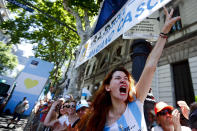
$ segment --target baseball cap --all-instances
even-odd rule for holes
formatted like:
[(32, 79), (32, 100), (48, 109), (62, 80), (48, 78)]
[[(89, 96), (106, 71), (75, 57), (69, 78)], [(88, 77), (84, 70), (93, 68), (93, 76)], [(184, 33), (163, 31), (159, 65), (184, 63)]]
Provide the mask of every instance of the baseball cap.
[(156, 103), (154, 110), (156, 115), (157, 115), (157, 113), (164, 109), (168, 109), (173, 110), (173, 107), (169, 105), (164, 102), (160, 102)]
[(77, 112), (80, 108), (85, 107), (89, 107), (89, 106), (86, 100), (81, 100), (77, 102), (76, 106), (76, 110)]

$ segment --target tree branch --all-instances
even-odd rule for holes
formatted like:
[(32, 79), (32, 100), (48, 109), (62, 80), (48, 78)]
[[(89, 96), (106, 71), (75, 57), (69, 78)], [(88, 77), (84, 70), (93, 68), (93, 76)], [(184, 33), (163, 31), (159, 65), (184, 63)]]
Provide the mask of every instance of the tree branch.
[(69, 7), (67, 1), (65, 0), (63, 0), (63, 5), (65, 10), (66, 10), (76, 18), (77, 31), (80, 37), (82, 38), (85, 32), (84, 32), (81, 19), (78, 13), (79, 12), (77, 12), (73, 9)]
[(85, 35), (85, 40), (89, 39), (91, 35), (93, 32), (93, 28), (91, 28), (90, 23), (90, 22), (89, 18), (88, 13), (86, 10), (84, 14), (85, 27), (86, 37)]
[(59, 86), (63, 84), (66, 80), (67, 78), (67, 74), (71, 64), (72, 56), (72, 49), (71, 48), (69, 49), (71, 56), (70, 57), (68, 66), (64, 74), (63, 79), (59, 82), (58, 82), (57, 86)]
[(90, 28), (90, 23), (87, 11), (86, 10), (84, 14), (86, 15), (84, 15), (85, 27), (85, 31), (89, 31), (91, 27)]

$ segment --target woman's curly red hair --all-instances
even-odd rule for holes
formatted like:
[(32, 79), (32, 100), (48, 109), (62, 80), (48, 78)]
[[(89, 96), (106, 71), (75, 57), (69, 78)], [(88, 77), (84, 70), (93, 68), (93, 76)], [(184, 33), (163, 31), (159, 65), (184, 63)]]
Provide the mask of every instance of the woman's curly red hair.
[(106, 117), (112, 104), (110, 94), (105, 88), (106, 85), (109, 85), (113, 75), (116, 71), (121, 71), (125, 73), (129, 80), (130, 85), (129, 86), (129, 94), (128, 98), (126, 102), (130, 101), (130, 102), (134, 100), (134, 96), (136, 95), (134, 83), (135, 83), (129, 72), (124, 68), (122, 67), (118, 67), (109, 72), (108, 74), (103, 81), (103, 83), (95, 94), (92, 104), (92, 106), (88, 113), (82, 118), (77, 126), (78, 130), (81, 131), (99, 131), (103, 130), (106, 122)]

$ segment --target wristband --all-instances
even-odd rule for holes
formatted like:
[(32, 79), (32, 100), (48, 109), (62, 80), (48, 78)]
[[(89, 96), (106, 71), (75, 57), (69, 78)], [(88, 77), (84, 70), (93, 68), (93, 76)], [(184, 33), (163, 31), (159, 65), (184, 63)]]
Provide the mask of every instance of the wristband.
[(167, 36), (168, 34), (161, 32), (160, 34)]
[(167, 34), (166, 34), (162, 32), (159, 34), (161, 38), (167, 39), (168, 38)]

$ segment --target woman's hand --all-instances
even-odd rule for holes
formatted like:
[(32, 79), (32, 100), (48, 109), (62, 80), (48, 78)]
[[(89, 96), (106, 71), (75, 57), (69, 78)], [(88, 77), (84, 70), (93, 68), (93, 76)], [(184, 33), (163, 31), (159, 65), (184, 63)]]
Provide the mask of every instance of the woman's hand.
[(172, 8), (169, 14), (168, 11), (164, 6), (163, 9), (164, 7), (164, 12), (166, 17), (164, 25), (161, 31), (163, 31), (161, 32), (166, 34), (171, 30), (172, 26), (176, 23), (175, 22), (181, 19), (181, 17), (179, 16), (172, 18), (173, 12), (174, 11)]
[(59, 104), (60, 102), (59, 101), (55, 101), (52, 105), (50, 109), (53, 110), (55, 110)]

